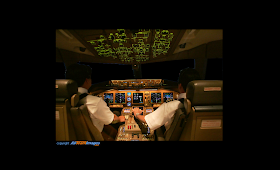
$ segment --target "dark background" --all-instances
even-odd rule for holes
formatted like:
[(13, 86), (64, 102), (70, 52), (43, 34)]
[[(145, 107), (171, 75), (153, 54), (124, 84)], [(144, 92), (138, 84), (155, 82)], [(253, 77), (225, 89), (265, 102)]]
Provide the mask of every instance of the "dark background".
[[(151, 63), (145, 64), (141, 64), (142, 76), (143, 79), (166, 79), (170, 80), (177, 81), (179, 74), (180, 70), (187, 67), (194, 68), (194, 59), (187, 59), (183, 60), (178, 60), (162, 62)], [(89, 65), (92, 69), (92, 84), (96, 83), (109, 80), (115, 80), (134, 79), (133, 74), (132, 66), (130, 65), (111, 64), (95, 63), (85, 63), (81, 62), (79, 63)], [(208, 59), (205, 78), (207, 80), (223, 80), (223, 59)], [(65, 68), (64, 63), (56, 63), (55, 74), (56, 72), (56, 79), (64, 79)]]

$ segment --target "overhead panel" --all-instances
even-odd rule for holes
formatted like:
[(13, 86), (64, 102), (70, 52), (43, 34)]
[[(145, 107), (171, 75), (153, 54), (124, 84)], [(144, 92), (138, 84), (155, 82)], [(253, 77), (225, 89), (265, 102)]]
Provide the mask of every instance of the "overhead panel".
[(118, 60), (123, 63), (138, 63), (147, 61), (152, 60), (156, 58), (160, 58), (165, 57), (169, 54), (169, 51), (174, 41), (177, 37), (180, 30), (158, 29), (106, 29), (102, 30), (75, 30), (86, 42), (90, 44), (100, 57), (105, 58)]

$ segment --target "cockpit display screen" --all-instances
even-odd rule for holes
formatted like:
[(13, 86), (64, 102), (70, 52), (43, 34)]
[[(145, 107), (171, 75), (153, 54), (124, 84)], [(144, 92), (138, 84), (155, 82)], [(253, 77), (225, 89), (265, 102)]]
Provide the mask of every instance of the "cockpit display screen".
[(151, 103), (161, 103), (161, 93), (151, 93)]
[(124, 113), (130, 113), (130, 109), (124, 109)]
[(166, 102), (168, 100), (173, 100), (173, 93), (163, 93), (164, 102)]
[(113, 93), (104, 93), (104, 101), (107, 102), (108, 100), (109, 103), (113, 103)]
[(143, 93), (133, 93), (133, 103), (143, 103)]
[(146, 109), (146, 113), (151, 113), (152, 111), (152, 109)]
[(125, 93), (115, 93), (115, 103), (125, 103)]

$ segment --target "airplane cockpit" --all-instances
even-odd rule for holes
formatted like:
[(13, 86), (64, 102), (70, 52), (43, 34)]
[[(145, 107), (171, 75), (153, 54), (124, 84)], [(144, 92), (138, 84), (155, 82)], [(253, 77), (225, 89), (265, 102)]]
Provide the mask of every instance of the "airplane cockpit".
[[(130, 65), (133, 72), (133, 77), (125, 79), (115, 79), (108, 76), (106, 81), (98, 82), (94, 82), (88, 90), (88, 95), (92, 95), (98, 97), (106, 102), (111, 111), (125, 117), (125, 121), (119, 124), (116, 128), (117, 132), (114, 141), (223, 141), (223, 82), (222, 78), (216, 79), (207, 79), (207, 61), (211, 59), (222, 59), (222, 50), (223, 30), (183, 29), (104, 29), (78, 30), (56, 29), (56, 63), (63, 63), (65, 69), (72, 64), (81, 62), (86, 63), (112, 63), (122, 65)], [(79, 104), (78, 86), (76, 82), (70, 79), (63, 78), (64, 75), (56, 79), (56, 141), (105, 141), (101, 134), (93, 124), (91, 118), (85, 105)], [(152, 130), (147, 123), (142, 122), (136, 118), (133, 112), (133, 108), (138, 108), (144, 111), (140, 114), (144, 116), (151, 114), (163, 104), (177, 100), (180, 94), (178, 87), (177, 79), (179, 71), (173, 80), (165, 79), (164, 74), (158, 71), (159, 76), (153, 79), (144, 75), (143, 65), (159, 62), (178, 61), (183, 63), (187, 59), (193, 59), (193, 68), (197, 70), (201, 76), (201, 80), (194, 80), (188, 83), (186, 89), (187, 99), (181, 100), (180, 107), (176, 111), (172, 122), (169, 129), (165, 131), (161, 128)], [(176, 66), (168, 65), (169, 70), (176, 70)], [(123, 70), (122, 75), (129, 74)], [(157, 70), (149, 70), (153, 72)]]

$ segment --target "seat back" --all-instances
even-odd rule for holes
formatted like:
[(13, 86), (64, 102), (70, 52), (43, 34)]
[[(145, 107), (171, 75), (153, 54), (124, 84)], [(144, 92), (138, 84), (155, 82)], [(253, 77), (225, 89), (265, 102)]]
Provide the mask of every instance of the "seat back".
[(188, 118), (185, 126), (179, 140), (182, 141), (223, 141), (223, 81), (219, 80), (196, 80), (189, 83), (186, 90), (188, 100), (190, 101), (187, 107), (191, 109), (190, 114)]
[(104, 141), (104, 139), (102, 135), (98, 130), (93, 124), (89, 115), (89, 113), (86, 104), (85, 104), (78, 107), (72, 107), (71, 110), (71, 114), (73, 122), (73, 124), (76, 134), (77, 138), (76, 140), (98, 141)]
[(67, 141), (74, 140), (76, 137), (72, 124), (72, 120), (70, 115), (69, 117), (71, 105), (70, 106), (71, 97), (73, 101), (73, 98), (74, 100), (78, 89), (77, 84), (75, 81), (68, 79), (56, 79), (56, 130), (56, 141)]
[(82, 105), (76, 106), (79, 102), (78, 87), (76, 82), (70, 79), (57, 79), (56, 82), (56, 141), (70, 141), (77, 140), (98, 141), (102, 141), (104, 140), (101, 134), (98, 130), (92, 123), (86, 105)]
[(190, 101), (186, 99), (184, 101), (184, 105), (181, 103), (180, 102), (179, 108), (175, 112), (173, 121), (170, 127), (165, 133), (164, 135), (165, 141), (178, 141), (180, 137), (186, 122), (186, 117), (187, 119), (189, 112), (190, 114), (190, 109), (186, 109), (187, 107), (187, 103)]

